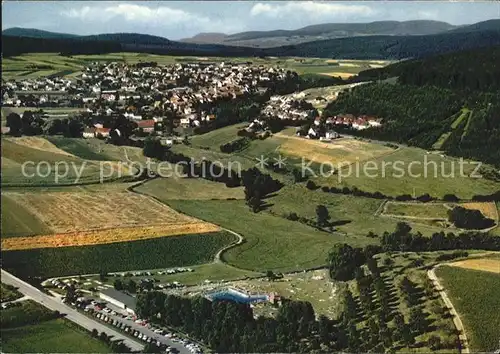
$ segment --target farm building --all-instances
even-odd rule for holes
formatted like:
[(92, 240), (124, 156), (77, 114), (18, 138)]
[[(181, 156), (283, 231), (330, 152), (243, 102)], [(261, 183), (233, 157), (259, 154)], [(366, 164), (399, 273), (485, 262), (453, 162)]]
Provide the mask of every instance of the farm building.
[(99, 295), (100, 298), (114, 305), (123, 309), (132, 314), (135, 314), (136, 304), (136, 299), (133, 297), (120, 291), (113, 289), (107, 289), (101, 291)]

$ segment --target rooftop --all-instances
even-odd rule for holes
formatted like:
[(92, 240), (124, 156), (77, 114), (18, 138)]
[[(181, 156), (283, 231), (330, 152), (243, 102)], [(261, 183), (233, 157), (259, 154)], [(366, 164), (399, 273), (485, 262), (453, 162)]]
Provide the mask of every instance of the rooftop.
[(133, 297), (123, 292), (110, 288), (111, 289), (102, 290), (100, 293), (106, 296), (114, 299), (126, 305), (126, 307), (135, 311), (136, 305), (136, 298)]

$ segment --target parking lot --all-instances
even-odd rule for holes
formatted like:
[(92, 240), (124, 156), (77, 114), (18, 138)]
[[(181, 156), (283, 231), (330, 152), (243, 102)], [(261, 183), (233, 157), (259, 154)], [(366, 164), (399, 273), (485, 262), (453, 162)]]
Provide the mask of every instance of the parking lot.
[(98, 320), (106, 323), (146, 343), (152, 343), (163, 349), (161, 350), (169, 353), (192, 354), (204, 354), (200, 346), (192, 342), (182, 338), (167, 329), (152, 325), (144, 320), (138, 319), (134, 316), (127, 314), (122, 310), (115, 307), (111, 304), (107, 304), (106, 307), (102, 307), (95, 301), (93, 301), (84, 307), (84, 311), (95, 317)]

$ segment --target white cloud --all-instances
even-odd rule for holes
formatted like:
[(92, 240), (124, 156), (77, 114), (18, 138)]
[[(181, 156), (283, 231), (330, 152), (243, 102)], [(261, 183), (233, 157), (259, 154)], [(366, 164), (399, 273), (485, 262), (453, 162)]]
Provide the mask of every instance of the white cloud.
[(307, 17), (313, 19), (342, 18), (355, 17), (367, 17), (375, 15), (377, 11), (366, 5), (351, 5), (332, 2), (332, 3), (308, 1), (306, 2), (286, 2), (278, 4), (258, 3), (253, 6), (250, 13), (253, 16), (264, 16), (272, 18), (288, 18), (292, 16), (297, 17)]
[(68, 10), (62, 11), (61, 15), (72, 19), (76, 19), (86, 22), (102, 23), (110, 23), (118, 27), (127, 25), (145, 26), (150, 27), (175, 29), (184, 28), (194, 33), (202, 31), (223, 31), (230, 32), (239, 29), (240, 25), (229, 20), (224, 21), (213, 19), (203, 15), (165, 6), (151, 7), (143, 5), (124, 3), (109, 3), (102, 6), (85, 6)]
[(85, 6), (78, 9), (74, 9), (63, 11), (62, 15), (72, 18), (77, 18), (86, 21), (109, 21), (116, 18), (131, 22), (140, 23), (158, 23), (162, 22), (166, 25), (184, 23), (192, 21), (196, 21), (199, 23), (208, 23), (211, 21), (206, 17), (190, 13), (183, 10), (171, 8), (163, 6), (153, 8), (141, 5), (121, 3), (103, 7), (95, 6), (91, 7)]

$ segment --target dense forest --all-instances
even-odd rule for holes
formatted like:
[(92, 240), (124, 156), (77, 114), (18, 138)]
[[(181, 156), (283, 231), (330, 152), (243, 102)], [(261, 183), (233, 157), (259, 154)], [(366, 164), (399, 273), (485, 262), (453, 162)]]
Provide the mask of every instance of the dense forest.
[(416, 60), (411, 60), (405, 61), (388, 66), (384, 68), (367, 70), (360, 73), (359, 77), (365, 79), (384, 79), (390, 77), (398, 77), (398, 83), (416, 85), (431, 85), (455, 89), (476, 90), (500, 90), (500, 46), (496, 46), (483, 49), (479, 49), (447, 54)]

